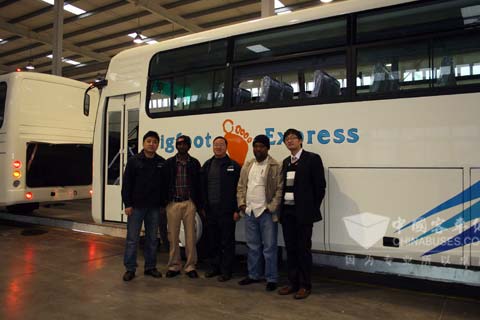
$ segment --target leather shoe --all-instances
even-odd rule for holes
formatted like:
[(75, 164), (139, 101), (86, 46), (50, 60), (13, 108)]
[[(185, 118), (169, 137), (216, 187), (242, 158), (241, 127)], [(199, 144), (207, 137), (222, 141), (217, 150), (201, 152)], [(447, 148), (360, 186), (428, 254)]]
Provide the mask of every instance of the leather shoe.
[(278, 290), (278, 294), (281, 295), (288, 295), (296, 292), (299, 291), (290, 286), (285, 286)]
[(239, 285), (247, 285), (255, 283), (259, 283), (261, 281), (258, 279), (252, 279), (248, 277), (247, 277), (243, 279), (238, 282)]
[(155, 268), (151, 269), (149, 269), (144, 271), (144, 275), (148, 275), (153, 277), (156, 278), (161, 278), (162, 276), (161, 272), (160, 272)]
[(308, 297), (310, 295), (311, 291), (311, 290), (304, 288), (300, 288), (296, 293), (294, 296), (295, 299), (304, 299)]
[(131, 281), (135, 276), (135, 272), (133, 271), (126, 271), (124, 275), (123, 276), (123, 281)]
[(206, 272), (205, 275), (206, 278), (211, 278), (217, 276), (221, 274), (218, 270), (210, 270)]
[(231, 279), (232, 278), (231, 275), (221, 275), (216, 279), (220, 282), (225, 282)]
[(167, 279), (168, 278), (172, 278), (176, 276), (180, 275), (180, 271), (170, 270), (168, 270), (166, 274)]
[(273, 282), (267, 282), (266, 287), (266, 291), (273, 291), (277, 289), (277, 283)]
[(188, 277), (193, 279), (194, 278), (198, 278), (198, 274), (196, 270), (192, 270), (188, 272), (186, 272), (186, 274)]

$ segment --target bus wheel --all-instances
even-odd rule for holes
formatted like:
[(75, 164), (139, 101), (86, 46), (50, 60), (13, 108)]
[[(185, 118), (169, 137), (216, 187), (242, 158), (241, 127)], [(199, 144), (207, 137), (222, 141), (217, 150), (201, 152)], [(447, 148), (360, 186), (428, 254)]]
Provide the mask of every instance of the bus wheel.
[(39, 208), (39, 203), (37, 202), (33, 202), (35, 203), (25, 203), (7, 206), (6, 205), (6, 210), (10, 213), (20, 214), (25, 213), (31, 213), (35, 210)]

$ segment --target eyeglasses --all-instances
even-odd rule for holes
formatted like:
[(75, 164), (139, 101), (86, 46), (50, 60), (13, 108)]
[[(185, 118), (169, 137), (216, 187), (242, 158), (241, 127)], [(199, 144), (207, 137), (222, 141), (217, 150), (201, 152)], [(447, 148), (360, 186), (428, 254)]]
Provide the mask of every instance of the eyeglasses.
[(296, 136), (289, 136), (284, 139), (286, 141), (298, 140), (300, 139)]

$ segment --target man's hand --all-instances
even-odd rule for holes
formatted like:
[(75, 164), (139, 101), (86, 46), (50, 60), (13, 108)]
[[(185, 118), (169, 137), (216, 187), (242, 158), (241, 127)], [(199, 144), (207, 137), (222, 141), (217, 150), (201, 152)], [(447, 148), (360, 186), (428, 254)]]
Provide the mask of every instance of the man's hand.
[(126, 215), (129, 216), (133, 214), (133, 207), (127, 207), (129, 208), (125, 208), (125, 211), (124, 209)]
[(240, 216), (238, 212), (234, 212), (233, 215), (233, 220), (236, 221), (240, 220), (241, 217)]

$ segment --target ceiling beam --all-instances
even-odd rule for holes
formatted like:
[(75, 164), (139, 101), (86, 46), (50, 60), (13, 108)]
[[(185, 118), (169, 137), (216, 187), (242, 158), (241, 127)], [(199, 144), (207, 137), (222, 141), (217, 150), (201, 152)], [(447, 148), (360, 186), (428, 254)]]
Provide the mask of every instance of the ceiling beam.
[(152, 1), (148, 0), (127, 0), (137, 6), (152, 13), (161, 17), (166, 20), (170, 21), (170, 22), (179, 26), (188, 31), (193, 32), (198, 32), (203, 30), (202, 28), (195, 24), (185, 19), (178, 15), (173, 13), (167, 9), (156, 3)]
[(0, 64), (0, 71), (6, 73), (12, 72), (16, 70), (16, 68), (9, 66)]
[[(20, 36), (38, 41), (51, 46), (53, 37), (50, 33), (44, 33), (40, 34), (30, 30), (30, 29), (23, 25), (18, 23), (14, 25), (9, 23), (4, 19), (0, 18), (0, 29)], [(110, 56), (103, 54), (94, 52), (94, 51), (79, 47), (75, 45), (71, 42), (64, 40), (63, 45), (65, 49), (70, 51), (81, 55), (99, 61), (110, 61)]]

